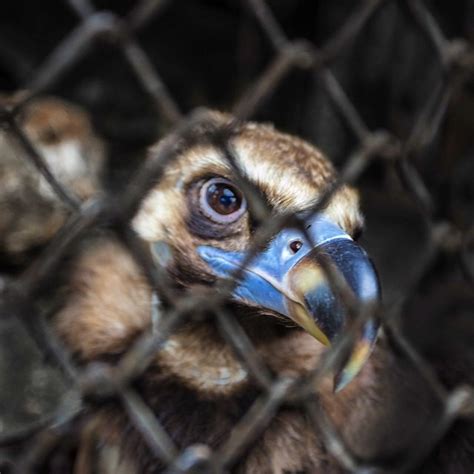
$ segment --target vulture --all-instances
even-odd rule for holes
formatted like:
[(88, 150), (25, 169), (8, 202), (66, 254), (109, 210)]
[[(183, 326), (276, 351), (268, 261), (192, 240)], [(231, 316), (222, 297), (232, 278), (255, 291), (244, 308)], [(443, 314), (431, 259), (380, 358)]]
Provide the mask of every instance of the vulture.
[[(17, 118), (17, 123), (46, 164), (53, 175), (78, 201), (86, 200), (99, 191), (101, 175), (105, 157), (105, 148), (103, 142), (95, 133), (89, 116), (81, 107), (52, 96), (33, 98), (21, 110)], [(0, 130), (0, 248), (9, 263), (22, 264), (27, 260), (29, 253), (47, 243), (64, 223), (70, 213), (68, 208), (26, 155), (25, 148), (9, 130)], [(15, 96), (0, 95), (0, 105), (6, 107), (13, 106), (17, 100)]]
[[(191, 139), (175, 144), (176, 156), (165, 168), (162, 176), (145, 197), (131, 225), (154, 261), (165, 267), (176, 297), (191, 291), (205, 294), (220, 281), (241, 272), (225, 310), (239, 322), (263, 363), (275, 377), (299, 378), (313, 372), (330, 345), (352, 325), (352, 316), (322, 270), (327, 265), (337, 269), (359, 302), (369, 305), (380, 301), (381, 291), (376, 270), (357, 240), (363, 225), (357, 191), (348, 185), (339, 186), (318, 213), (310, 211), (326, 190), (338, 180), (337, 172), (321, 151), (303, 140), (280, 132), (268, 124), (235, 123), (228, 140), (236, 159), (232, 166), (218, 147), (200, 137), (206, 134), (206, 127), (194, 127)], [(422, 451), (427, 437), (436, 427), (444, 407), (409, 359), (391, 348), (376, 319), (368, 318), (360, 328), (349, 354), (340, 367), (314, 387), (314, 399), (356, 459), (395, 467), (418, 447)], [(187, 318), (164, 342), (134, 386), (180, 451), (201, 444), (218, 450), (261, 393), (261, 388), (233, 348), (225, 341), (214, 317)], [(104, 233), (83, 242), (70, 264), (67, 279), (67, 296), (52, 321), (55, 332), (79, 363), (103, 362), (115, 364), (140, 336), (154, 330), (154, 294), (140, 266), (118, 239)], [(247, 474), (336, 474), (348, 472), (340, 463), (324, 434), (297, 404), (284, 403), (256, 440), (252, 439), (240, 457), (224, 468), (229, 472)], [(153, 453), (119, 405), (106, 405), (99, 413), (94, 425), (97, 457), (93, 473), (162, 473), (168, 466)], [(473, 466), (474, 440), (459, 425), (455, 434), (438, 443), (428, 458), (421, 456), (414, 472), (462, 474), (468, 464)], [(291, 213), (303, 220), (305, 227), (285, 227), (260, 246), (258, 254), (247, 262), (245, 255), (259, 226), (243, 182), (250, 183), (274, 218)], [(234, 120), (229, 115), (214, 112), (210, 128), (227, 127)], [(150, 160), (167, 144), (166, 139), (150, 149)], [(78, 458), (85, 459), (90, 442), (79, 448)]]

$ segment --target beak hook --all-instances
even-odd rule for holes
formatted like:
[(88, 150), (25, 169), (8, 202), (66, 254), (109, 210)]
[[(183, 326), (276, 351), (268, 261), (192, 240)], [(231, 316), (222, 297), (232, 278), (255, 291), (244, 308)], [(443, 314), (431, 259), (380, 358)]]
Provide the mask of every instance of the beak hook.
[[(338, 296), (332, 289), (325, 272), (325, 259), (329, 259), (351, 289), (356, 299), (363, 305), (369, 305), (380, 300), (380, 288), (376, 271), (364, 250), (354, 242), (350, 236), (324, 216), (315, 215), (306, 229), (311, 241), (297, 229), (292, 228), (284, 229), (277, 234), (265, 250), (256, 256), (250, 265), (242, 267), (245, 258), (243, 252), (234, 252), (208, 246), (199, 247), (198, 252), (217, 276), (226, 278), (232, 276), (236, 270), (243, 268), (242, 277), (232, 294), (235, 299), (248, 305), (262, 307), (286, 316), (304, 329), (324, 345), (328, 346), (345, 331), (352, 316)], [(361, 335), (355, 343), (346, 363), (335, 377), (335, 391), (341, 390), (355, 377), (367, 360), (375, 343), (378, 325), (374, 319), (369, 318), (364, 324)], [(296, 241), (300, 242), (296, 253), (292, 245)]]

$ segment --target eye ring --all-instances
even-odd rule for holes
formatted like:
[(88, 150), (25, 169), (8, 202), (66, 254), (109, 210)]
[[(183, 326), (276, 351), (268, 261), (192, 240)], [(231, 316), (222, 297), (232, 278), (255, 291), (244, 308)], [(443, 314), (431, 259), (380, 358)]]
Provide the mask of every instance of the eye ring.
[(217, 223), (226, 224), (235, 222), (244, 214), (247, 209), (247, 203), (245, 197), (235, 185), (228, 179), (221, 177), (214, 177), (204, 182), (199, 193), (199, 203), (201, 210), (206, 217)]

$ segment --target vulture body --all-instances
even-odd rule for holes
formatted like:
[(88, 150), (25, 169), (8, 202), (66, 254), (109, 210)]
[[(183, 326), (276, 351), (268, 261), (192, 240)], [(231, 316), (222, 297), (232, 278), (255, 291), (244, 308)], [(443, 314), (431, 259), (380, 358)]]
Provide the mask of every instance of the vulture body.
[[(199, 141), (179, 149), (178, 157), (167, 167), (161, 180), (147, 196), (133, 221), (133, 229), (153, 251), (155, 244), (164, 242), (172, 253), (167, 269), (178, 293), (197, 286), (212, 286), (216, 280), (213, 249), (232, 257), (246, 250), (254, 232), (254, 222), (239, 190), (233, 169), (218, 150), (206, 142)], [(220, 333), (213, 318), (198, 321), (190, 320), (180, 326), (155, 355), (152, 363), (136, 383), (137, 389), (180, 450), (200, 443), (217, 449), (226, 440), (260, 393), (257, 383)], [(327, 376), (315, 389), (315, 396), (350, 449), (360, 458), (395, 464), (435, 427), (442, 409), (441, 404), (409, 360), (390, 350), (382, 335), (365, 365), (350, 383), (335, 393), (332, 378)], [(68, 279), (69, 294), (63, 307), (54, 318), (54, 325), (63, 342), (81, 362), (117, 360), (142, 333), (152, 330), (152, 292), (139, 267), (124, 247), (112, 238), (102, 237), (85, 245), (73, 261)], [(249, 123), (237, 126), (230, 140), (240, 172), (258, 189), (273, 215), (307, 210), (337, 178), (335, 170), (319, 151), (300, 139), (278, 132), (269, 126)], [(328, 449), (323, 435), (297, 406), (284, 405), (260, 436), (227, 468), (232, 472), (245, 474), (268, 473), (346, 473)], [(289, 311), (290, 316), (251, 301), (241, 291), (228, 306), (252, 342), (261, 358), (275, 375), (299, 378), (316, 367), (326, 347), (317, 340), (333, 329), (329, 321), (321, 321), (317, 328), (306, 326)], [(161, 473), (167, 467), (152, 454), (140, 435), (120, 408), (108, 406), (100, 415), (95, 430), (100, 439), (100, 458), (94, 472)], [(362, 224), (356, 191), (344, 185), (333, 196), (318, 218), (328, 232), (342, 229), (336, 240), (353, 246), (348, 236), (354, 236)], [(473, 440), (463, 433), (462, 440), (446, 441), (417, 472), (461, 474), (473, 459)], [(215, 126), (225, 126), (232, 119), (217, 113), (212, 116)], [(262, 251), (273, 250), (275, 241), (270, 241)], [(302, 240), (290, 247), (298, 252)], [(152, 158), (163, 142), (150, 152)], [(327, 245), (332, 237), (317, 245)]]

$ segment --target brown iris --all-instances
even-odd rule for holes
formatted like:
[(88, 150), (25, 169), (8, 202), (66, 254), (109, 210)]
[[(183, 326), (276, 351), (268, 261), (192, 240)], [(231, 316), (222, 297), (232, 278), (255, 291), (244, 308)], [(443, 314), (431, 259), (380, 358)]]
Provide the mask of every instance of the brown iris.
[(224, 178), (220, 178), (216, 177), (211, 179), (204, 183), (201, 189), (201, 195), (200, 200), (201, 208), (205, 215), (214, 221), (220, 223), (230, 223), (236, 221), (246, 211), (246, 204), (245, 199), (241, 192), (228, 180)]
[(226, 183), (212, 183), (207, 190), (207, 200), (210, 207), (215, 211), (223, 215), (228, 215), (239, 210), (242, 202), (242, 197), (235, 188)]

